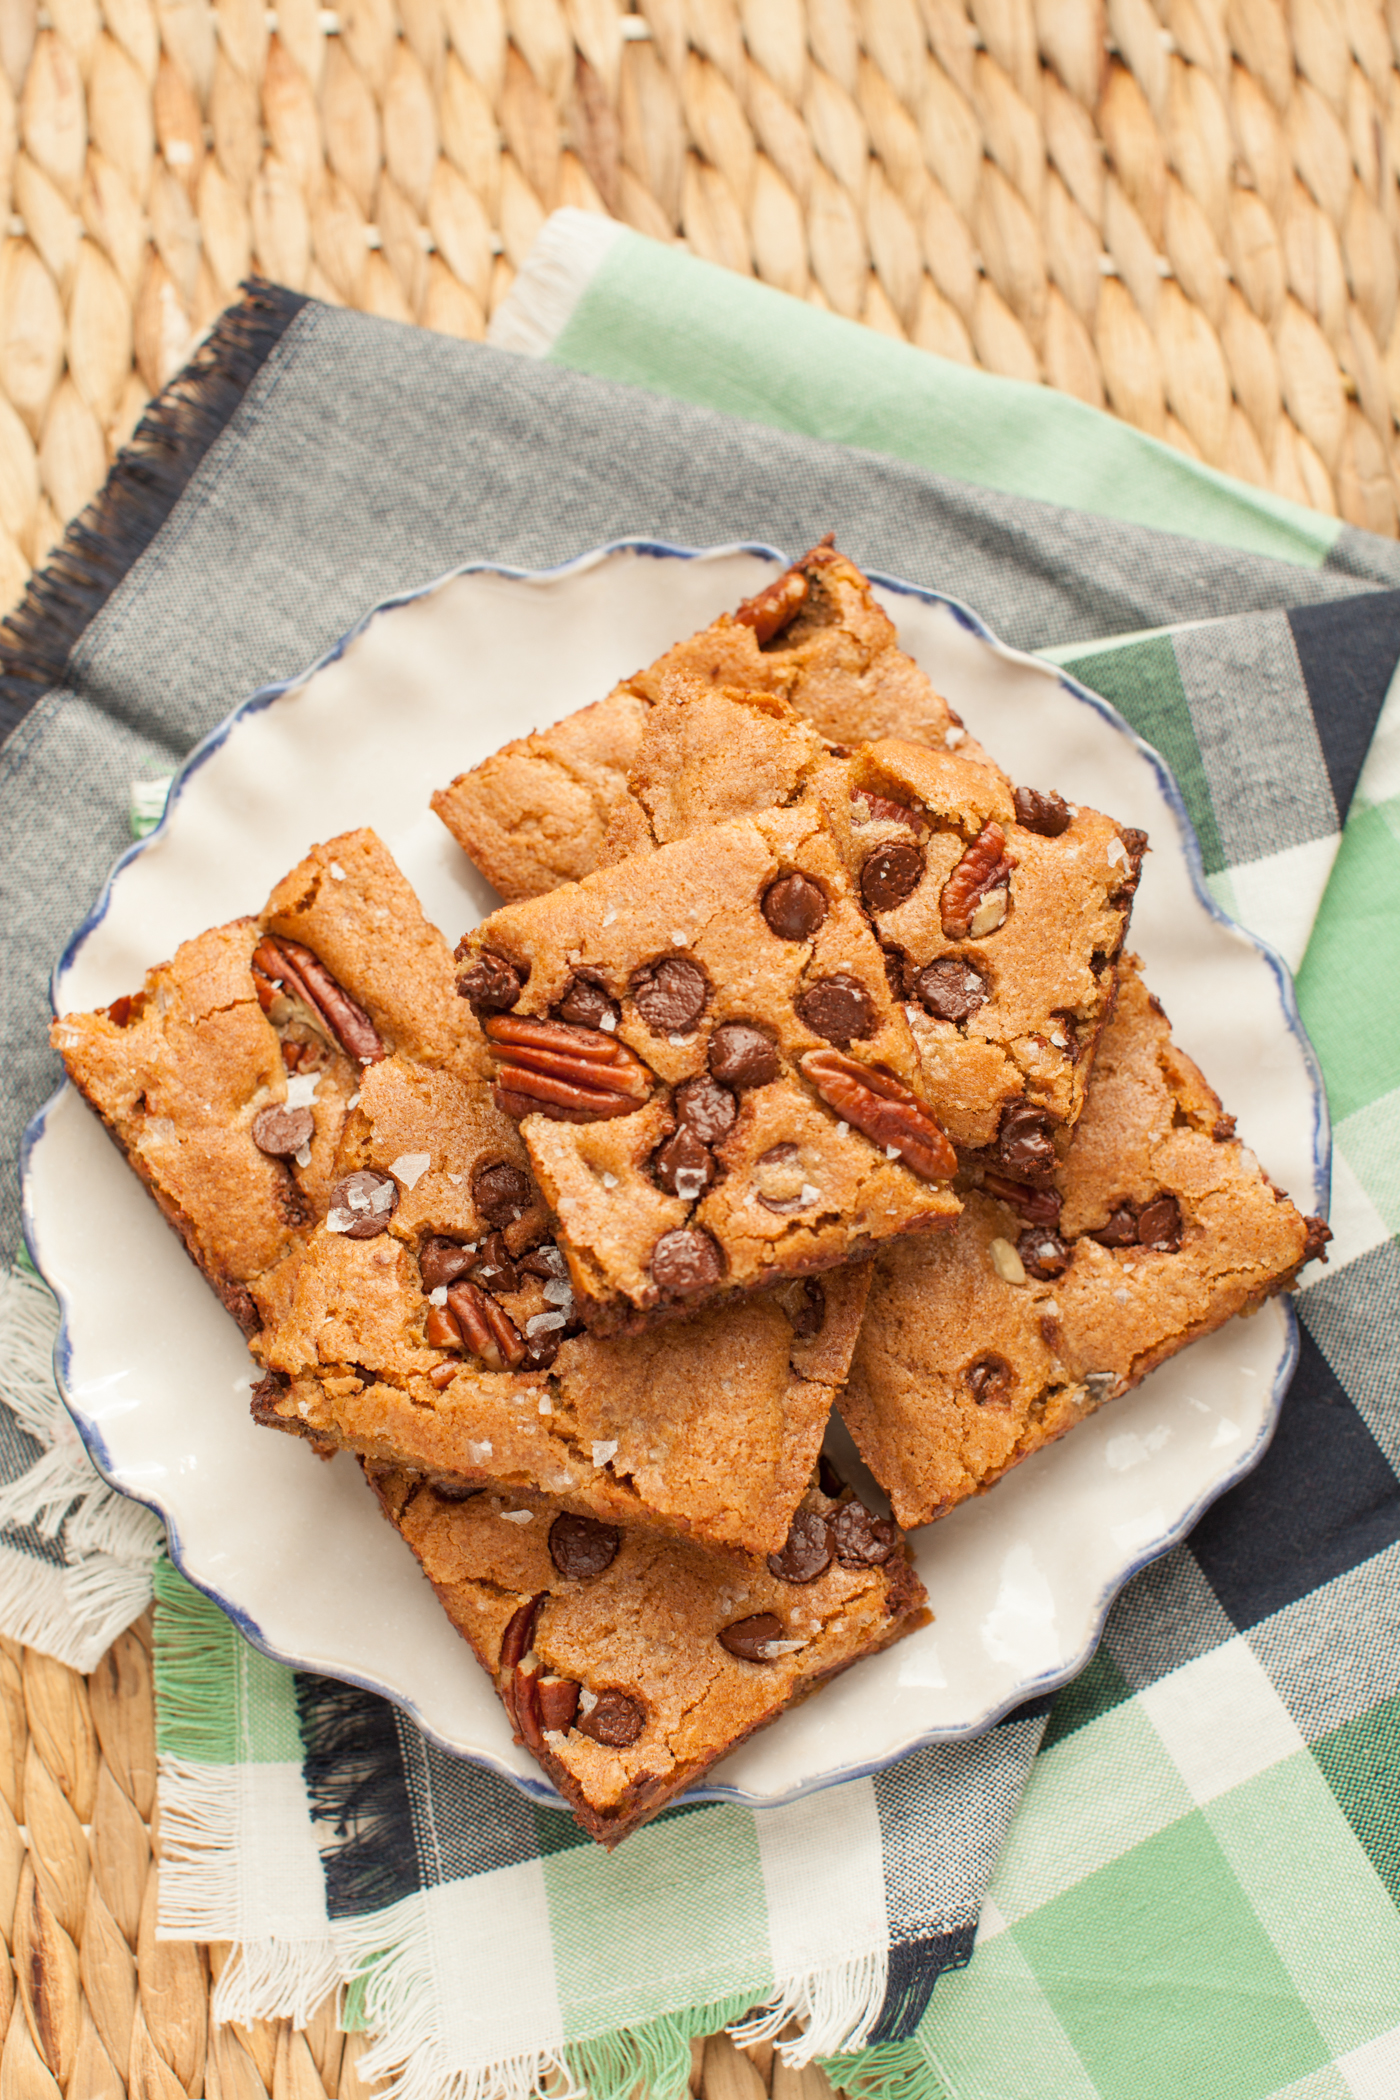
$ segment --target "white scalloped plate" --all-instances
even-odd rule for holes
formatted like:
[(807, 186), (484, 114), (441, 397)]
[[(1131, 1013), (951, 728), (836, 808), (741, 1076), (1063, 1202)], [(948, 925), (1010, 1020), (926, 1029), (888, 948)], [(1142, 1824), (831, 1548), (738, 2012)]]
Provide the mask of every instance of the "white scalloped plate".
[[(254, 908), (313, 840), (367, 822), (378, 829), (452, 943), (494, 899), (427, 807), (430, 790), (499, 746), (604, 694), (618, 678), (762, 585), (783, 558), (764, 548), (689, 551), (630, 541), (542, 575), (474, 566), (378, 610), (303, 679), (255, 695), (197, 750), (177, 778), (162, 827), (124, 858), (54, 974), (58, 1012), (107, 1004), (198, 930)], [(103, 1475), (162, 1514), (177, 1564), (270, 1655), (377, 1690), (407, 1709), (435, 1739), (508, 1775), (541, 1800), (555, 1798), (511, 1736), (498, 1702), (347, 1457), (322, 1465), (298, 1442), (256, 1430), (247, 1411), (248, 1361), (240, 1336), (84, 1103), (65, 1087), (35, 1120), (26, 1145), (26, 1221), (32, 1252), (63, 1306), (57, 1373), (79, 1431)], [(922, 1742), (968, 1736), (1083, 1666), (1122, 1583), (1176, 1540), (1265, 1450), (1297, 1353), (1292, 1309), (1277, 1301), (1198, 1344), (981, 1498), (915, 1537), (936, 1623), (840, 1680), (719, 1765), (699, 1795), (764, 1805), (883, 1766)], [(1109, 811), (1152, 835), (1132, 935), (1181, 1041), (1217, 1087), (1270, 1174), (1309, 1210), (1326, 1209), (1330, 1155), (1325, 1100), (1282, 962), (1222, 916), (1202, 885), (1197, 847), (1170, 772), (1106, 704), (1045, 664), (1002, 647), (967, 610), (935, 594), (888, 582), (879, 589), (908, 647), (984, 742), (1024, 779)]]

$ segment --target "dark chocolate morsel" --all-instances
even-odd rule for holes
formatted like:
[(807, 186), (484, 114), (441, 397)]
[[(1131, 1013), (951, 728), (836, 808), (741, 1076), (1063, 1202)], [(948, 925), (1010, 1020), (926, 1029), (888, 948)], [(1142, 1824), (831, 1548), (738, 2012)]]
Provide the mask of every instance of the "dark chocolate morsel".
[(701, 1075), (685, 1082), (675, 1090), (674, 1109), (680, 1129), (690, 1131), (703, 1146), (717, 1145), (728, 1135), (736, 1119), (738, 1110), (734, 1095), (709, 1075)]
[(398, 1205), (398, 1189), (391, 1176), (362, 1168), (343, 1178), (332, 1190), (327, 1218), (327, 1228), (351, 1239), (368, 1239), (385, 1231)]
[(572, 1580), (588, 1580), (602, 1574), (611, 1564), (620, 1549), (621, 1533), (616, 1527), (591, 1518), (566, 1512), (556, 1517), (547, 1536), (551, 1559), (561, 1575)]
[(503, 1233), (498, 1228), (488, 1236), (479, 1255), (473, 1261), (471, 1272), (474, 1280), (484, 1288), (493, 1292), (513, 1292), (519, 1289), (519, 1276), (516, 1266), (511, 1259)]
[(255, 1145), (267, 1156), (280, 1159), (293, 1157), (314, 1135), (314, 1115), (309, 1107), (266, 1106), (257, 1113), (252, 1122), (251, 1133)]
[(1048, 1183), (1057, 1163), (1053, 1142), (1051, 1119), (1045, 1111), (1025, 1101), (1010, 1104), (1002, 1113), (997, 1144), (997, 1155), (1008, 1174), (1036, 1186)]
[(815, 1034), (838, 1047), (844, 1047), (855, 1039), (868, 1039), (877, 1032), (878, 1016), (875, 1004), (866, 988), (847, 973), (842, 972), (814, 981), (794, 1002), (801, 1021)]
[(907, 841), (895, 841), (879, 847), (868, 857), (862, 868), (860, 882), (862, 898), (868, 910), (874, 913), (890, 911), (907, 901), (917, 887), (924, 871), (925, 857), (922, 847)]
[(954, 1023), (966, 1021), (985, 1003), (989, 995), (986, 981), (976, 969), (956, 958), (948, 957), (932, 962), (916, 975), (912, 987), (916, 996), (934, 1018)]
[(822, 1450), (818, 1457), (818, 1482), (822, 1493), (834, 1500), (840, 1497), (844, 1491), (846, 1484), (835, 1465), (826, 1452)]
[(638, 1739), (645, 1726), (645, 1709), (639, 1700), (616, 1688), (606, 1688), (593, 1696), (593, 1702), (585, 1712), (582, 1693), (574, 1725), (579, 1733), (607, 1748), (627, 1748)]
[(1120, 1248), (1138, 1244), (1139, 1229), (1138, 1221), (1132, 1209), (1125, 1203), (1113, 1209), (1104, 1227), (1088, 1236), (1107, 1248)]
[(1052, 791), (1040, 792), (1026, 787), (1018, 787), (1013, 791), (1017, 822), (1022, 828), (1047, 837), (1057, 837), (1067, 830), (1073, 820), (1068, 806), (1058, 793)]
[(554, 1676), (541, 1676), (537, 1683), (537, 1696), (540, 1725), (544, 1731), (566, 1733), (574, 1725), (581, 1688), (576, 1680)]
[(475, 1258), (470, 1250), (445, 1237), (433, 1237), (424, 1244), (419, 1253), (420, 1272), (425, 1291), (431, 1291), (454, 1282), (469, 1270)]
[(714, 1175), (714, 1161), (706, 1146), (690, 1127), (683, 1125), (655, 1151), (651, 1164), (653, 1177), (660, 1186), (684, 1202), (695, 1202), (708, 1186)]
[(967, 1367), (963, 1375), (978, 1405), (1009, 1406), (1013, 1373), (1010, 1365), (1003, 1357), (989, 1353)]
[(1145, 1207), (1139, 1216), (1137, 1234), (1139, 1244), (1154, 1251), (1173, 1252), (1180, 1250), (1182, 1222), (1179, 1204), (1174, 1196), (1166, 1196)]
[(651, 1277), (661, 1290), (678, 1296), (711, 1289), (720, 1279), (723, 1269), (722, 1257), (717, 1243), (709, 1233), (699, 1229), (679, 1228), (663, 1234), (654, 1247), (650, 1264)]
[(783, 1623), (777, 1615), (770, 1613), (759, 1613), (734, 1622), (720, 1630), (718, 1636), (721, 1645), (730, 1653), (741, 1659), (753, 1662), (765, 1662), (773, 1659), (767, 1652), (770, 1644), (785, 1637)]
[(615, 1025), (619, 1011), (616, 1003), (598, 982), (580, 973), (571, 978), (553, 1012), (556, 1017), (568, 1024), (601, 1029), (609, 1022)]
[(826, 1311), (825, 1291), (820, 1281), (813, 1277), (803, 1281), (797, 1305), (791, 1316), (796, 1337), (800, 1339), (810, 1339), (820, 1332), (825, 1321)]
[(524, 982), (521, 970), (505, 958), (490, 950), (483, 950), (461, 972), (458, 978), (458, 993), (469, 1001), (477, 1013), (508, 1011), (517, 1004)]
[(647, 1029), (659, 1036), (690, 1033), (708, 1002), (710, 987), (704, 972), (694, 960), (681, 956), (666, 956), (638, 971), (631, 983), (632, 999)]
[(1070, 1262), (1070, 1249), (1053, 1229), (1032, 1225), (1021, 1233), (1017, 1242), (1017, 1251), (1027, 1272), (1042, 1281), (1051, 1280), (1063, 1274)]
[(865, 1567), (883, 1565), (894, 1552), (898, 1539), (898, 1530), (892, 1519), (879, 1517), (855, 1499), (841, 1504), (831, 1516), (831, 1527), (836, 1556), (844, 1566)]
[(800, 1509), (794, 1517), (787, 1540), (781, 1551), (766, 1558), (769, 1570), (777, 1579), (796, 1584), (804, 1584), (815, 1580), (831, 1563), (833, 1548), (828, 1517), (819, 1511)]
[(776, 1046), (762, 1030), (746, 1022), (728, 1022), (716, 1029), (709, 1045), (708, 1057), (709, 1069), (714, 1078), (723, 1085), (741, 1090), (770, 1083), (780, 1075), (780, 1061)]
[(478, 1170), (473, 1177), (472, 1196), (477, 1210), (493, 1228), (503, 1229), (516, 1221), (532, 1204), (534, 1193), (529, 1177), (523, 1170), (507, 1162), (501, 1162)]
[(764, 893), (761, 906), (764, 918), (772, 931), (781, 939), (804, 942), (812, 937), (824, 921), (828, 908), (826, 896), (818, 885), (803, 875), (795, 873), (773, 882)]

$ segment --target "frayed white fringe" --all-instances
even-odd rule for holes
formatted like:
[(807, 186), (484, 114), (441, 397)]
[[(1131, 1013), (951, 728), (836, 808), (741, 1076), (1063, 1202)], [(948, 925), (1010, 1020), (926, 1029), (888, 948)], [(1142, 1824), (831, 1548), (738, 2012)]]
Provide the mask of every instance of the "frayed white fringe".
[[(888, 1953), (882, 1948), (835, 1967), (780, 1981), (777, 1997), (771, 2004), (727, 2029), (740, 2046), (772, 2041), (786, 2066), (798, 2071), (817, 2058), (848, 2053), (864, 2047), (881, 2011), (888, 1986)], [(803, 2031), (788, 2040), (778, 2041), (784, 2027), (795, 2018)]]
[(528, 2100), (544, 2088), (552, 2100), (582, 2100), (582, 2092), (560, 2049), (542, 2047), (467, 2066), (455, 2060), (443, 2036), (442, 1973), (435, 1953), (433, 1929), (426, 1912), (432, 1891), (405, 1897), (387, 1909), (362, 1919), (338, 1921), (333, 1928), (346, 1975), (365, 1971), (363, 2011), (368, 2031), (375, 2038), (359, 2064), (360, 2077), (370, 2083), (388, 2082), (384, 2100)]
[(31, 1526), (50, 1539), (62, 1536), (67, 1567), (56, 1568), (0, 1541), (0, 1630), (84, 1672), (90, 1671), (110, 1644), (143, 1610), (151, 1595), (151, 1567), (162, 1544), (162, 1529), (152, 1513), (108, 1487), (93, 1469), (56, 1387), (52, 1365), (59, 1310), (44, 1283), (17, 1267), (0, 1278), (0, 1401), (44, 1448), (30, 1469), (0, 1490), (0, 1526)]
[(295, 2026), (305, 2026), (328, 1994), (339, 1991), (344, 1978), (328, 1923), (301, 1933), (249, 1934), (246, 1901), (249, 1858), (243, 1831), (244, 1800), (235, 1773), (225, 1766), (206, 1765), (164, 1756), (158, 1761), (162, 1861), (159, 1885), (158, 1936), (166, 1938), (235, 1942), (221, 1975), (210, 2007), (216, 2022), (290, 2018)]
[(598, 214), (567, 208), (552, 213), (541, 229), (504, 301), (492, 319), (486, 337), (491, 346), (538, 358), (545, 357), (563, 331), (607, 252), (622, 234), (622, 227)]

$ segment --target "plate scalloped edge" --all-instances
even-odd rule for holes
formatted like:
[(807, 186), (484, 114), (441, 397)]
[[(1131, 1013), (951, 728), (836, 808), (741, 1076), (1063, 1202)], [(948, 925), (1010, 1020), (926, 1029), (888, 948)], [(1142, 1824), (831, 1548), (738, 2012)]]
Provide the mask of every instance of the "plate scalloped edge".
[[(1076, 1676), (1092, 1657), (1115, 1599), (1130, 1580), (1186, 1537), (1210, 1506), (1258, 1465), (1269, 1445), (1299, 1356), (1298, 1320), (1291, 1302), (1281, 1300), (1285, 1340), (1260, 1429), (1226, 1469), (1160, 1534), (1143, 1543), (1103, 1586), (1089, 1614), (1089, 1634), (1073, 1656), (1024, 1681), (963, 1726), (931, 1729), (867, 1763), (813, 1775), (790, 1787), (764, 1794), (723, 1781), (699, 1784), (678, 1798), (687, 1802), (724, 1801), (754, 1808), (780, 1805), (834, 1785), (865, 1778), (931, 1743), (971, 1740), (1027, 1702), (1043, 1698)], [(184, 789), (242, 722), (300, 688), (336, 661), (378, 620), (464, 577), (483, 574), (536, 587), (592, 569), (621, 554), (690, 562), (743, 554), (785, 568), (790, 558), (762, 543), (736, 542), (713, 548), (689, 548), (645, 537), (626, 537), (542, 571), (483, 561), (468, 562), (377, 604), (301, 673), (256, 689), (194, 747), (172, 778), (161, 823), (117, 858), (94, 904), (66, 944), (51, 974), (50, 999), (56, 1013), (62, 979), (106, 916), (121, 873), (163, 836)], [(1300, 1016), (1290, 970), (1276, 949), (1225, 913), (1207, 886), (1199, 842), (1172, 769), (1109, 702), (1056, 666), (1004, 644), (971, 608), (945, 593), (868, 569), (868, 578), (877, 588), (948, 612), (960, 627), (1006, 662), (1051, 678), (1074, 701), (1089, 708), (1146, 762), (1172, 815), (1195, 898), (1210, 918), (1252, 949), (1271, 971), (1284, 1024), (1298, 1047), (1310, 1084), (1313, 1105), (1311, 1205), (1325, 1214), (1330, 1182), (1331, 1128), (1321, 1070)], [(291, 1668), (306, 1668), (304, 1661), (270, 1641), (248, 1611), (186, 1565), (177, 1522), (157, 1497), (137, 1495), (113, 1478), (114, 1464), (99, 1426), (70, 1399), (70, 1296), (46, 1277), (60, 1308), (54, 1355), (57, 1385), (95, 1469), (108, 1483), (151, 1509), (165, 1523), (171, 1561), (191, 1584), (220, 1608), (259, 1652)], [(30, 1163), (53, 1110), (70, 1090), (66, 1081), (33, 1116), (22, 1143), (23, 1226), (31, 1257), (42, 1276), (38, 1224), (32, 1213)], [(559, 1795), (547, 1782), (512, 1768), (486, 1750), (474, 1749), (469, 1756), (542, 1805), (561, 1806)], [(401, 1706), (429, 1738), (453, 1755), (465, 1754), (436, 1731), (414, 1701), (340, 1666), (335, 1676)]]

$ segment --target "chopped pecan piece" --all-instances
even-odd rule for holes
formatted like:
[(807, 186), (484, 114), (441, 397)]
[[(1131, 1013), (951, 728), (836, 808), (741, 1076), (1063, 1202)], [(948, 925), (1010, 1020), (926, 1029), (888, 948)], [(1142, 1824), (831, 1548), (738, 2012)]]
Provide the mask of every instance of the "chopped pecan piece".
[(267, 935), (259, 942), (251, 961), (252, 972), (261, 1005), (269, 1011), (279, 990), (300, 1001), (328, 1030), (348, 1056), (364, 1065), (382, 1060), (388, 1053), (369, 1015), (355, 1002), (308, 947), (289, 938)]
[(1057, 1224), (1062, 1206), (1062, 1197), (1053, 1189), (1037, 1189), (988, 1171), (983, 1178), (983, 1186), (988, 1193), (1018, 1210), (1028, 1223), (1053, 1227)]
[(448, 1287), (447, 1306), (460, 1329), (465, 1346), (494, 1369), (514, 1369), (524, 1362), (527, 1352), (525, 1343), (504, 1309), (474, 1283), (462, 1278)]
[(737, 608), (734, 617), (736, 623), (747, 625), (753, 630), (760, 645), (767, 643), (790, 622), (807, 599), (809, 588), (807, 579), (800, 569), (793, 567)]
[(799, 1062), (803, 1073), (825, 1104), (877, 1145), (898, 1155), (917, 1177), (926, 1181), (947, 1180), (956, 1170), (957, 1160), (951, 1144), (924, 1104), (883, 1067), (862, 1064), (834, 1050), (807, 1052)]
[(900, 824), (919, 833), (927, 832), (929, 822), (920, 811), (865, 788), (852, 788), (851, 797), (852, 822), (857, 826), (875, 822), (891, 822)]
[(552, 1021), (498, 1014), (485, 1017), (482, 1028), (496, 1050), (499, 1072), (495, 1095), (498, 1107), (516, 1119), (539, 1112), (557, 1121), (588, 1122), (631, 1113), (649, 1096), (652, 1078), (649, 1068), (615, 1037), (605, 1032)]
[(521, 1665), (531, 1648), (536, 1620), (549, 1592), (540, 1592), (527, 1601), (512, 1616), (504, 1629), (497, 1667), (497, 1683), (500, 1696), (517, 1734), (524, 1735), (519, 1708), (519, 1694), (523, 1688)]
[(967, 849), (944, 885), (940, 905), (943, 931), (948, 939), (963, 940), (973, 933), (979, 907), (992, 891), (1006, 886), (1015, 863), (1014, 857), (1007, 854), (1005, 834), (1000, 825), (989, 821)]

